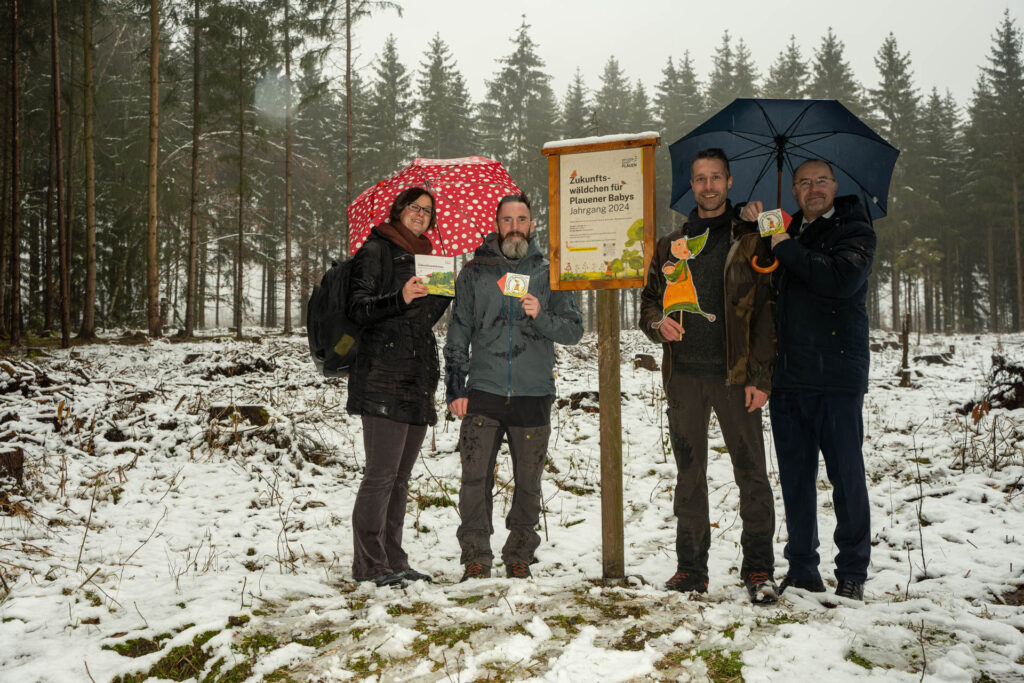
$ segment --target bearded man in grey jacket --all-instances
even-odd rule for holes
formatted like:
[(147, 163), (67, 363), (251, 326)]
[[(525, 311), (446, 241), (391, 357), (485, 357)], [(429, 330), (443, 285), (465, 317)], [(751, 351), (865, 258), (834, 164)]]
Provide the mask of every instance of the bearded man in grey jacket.
[[(461, 522), (457, 533), (465, 572), (462, 579), (490, 577), (493, 554), (491, 548), (494, 464), (503, 439), (507, 436), (515, 483), (512, 505), (505, 522), (509, 533), (501, 554), (509, 578), (529, 578), (540, 538), (536, 531), (542, 501), (541, 481), (550, 433), (550, 411), (554, 396), (554, 343), (572, 345), (582, 337), (582, 318), (570, 292), (550, 291), (549, 264), (533, 238), (534, 226), (526, 194), (504, 196), (496, 208), (496, 232), (489, 234), (456, 279), (456, 295), (444, 350), (446, 398), (452, 413), (463, 420), (460, 435), (462, 475), (459, 504)], [(503, 285), (510, 273), (529, 276), (527, 293), (520, 297), (506, 294)]]

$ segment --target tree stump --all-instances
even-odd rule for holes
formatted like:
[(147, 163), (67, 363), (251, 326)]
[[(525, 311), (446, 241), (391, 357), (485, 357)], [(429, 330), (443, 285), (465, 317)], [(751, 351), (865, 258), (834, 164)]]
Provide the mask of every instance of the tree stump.
[(9, 477), (15, 481), (19, 490), (23, 485), (24, 455), (21, 448), (15, 447), (12, 449), (9, 448), (0, 452), (0, 478)]
[(909, 364), (909, 346), (910, 324), (910, 313), (904, 315), (901, 337), (902, 351), (902, 358), (900, 376), (900, 387), (911, 387), (911, 382)]

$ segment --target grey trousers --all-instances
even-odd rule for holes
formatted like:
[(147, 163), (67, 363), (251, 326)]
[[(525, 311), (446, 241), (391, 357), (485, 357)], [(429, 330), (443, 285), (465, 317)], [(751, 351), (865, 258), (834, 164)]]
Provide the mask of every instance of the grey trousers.
[(457, 534), (461, 549), (461, 564), (476, 562), (491, 566), (493, 557), (491, 546), (494, 473), (497, 456), (503, 437), (507, 435), (513, 467), (514, 492), (506, 523), (509, 534), (502, 551), (502, 557), (506, 565), (512, 561), (533, 564), (536, 560), (534, 553), (541, 540), (536, 530), (542, 502), (541, 481), (551, 428), (549, 424), (536, 427), (505, 426), (497, 420), (479, 415), (467, 415), (462, 424), (460, 435), (460, 447), (462, 470), (459, 506), (461, 521)]
[(427, 426), (411, 425), (384, 418), (363, 415), (362, 419), (364, 448), (366, 457), (365, 473), (357, 494), (352, 516), (354, 550), (353, 576), (356, 581), (367, 580), (381, 575), (400, 571), (409, 567), (407, 555), (402, 548), (402, 537), (408, 493), (408, 481), (427, 430)]
[(670, 438), (678, 469), (673, 510), (677, 518), (677, 569), (707, 579), (708, 554), (711, 541), (707, 478), (708, 444), (707, 434), (712, 407), (716, 413), (732, 463), (734, 478), (739, 491), (740, 503), (742, 561), (741, 576), (751, 571), (772, 571), (774, 567), (773, 535), (774, 531), (774, 501), (767, 475), (760, 409), (749, 414), (744, 405), (744, 386), (726, 386), (721, 379), (688, 376), (674, 372), (666, 389)]

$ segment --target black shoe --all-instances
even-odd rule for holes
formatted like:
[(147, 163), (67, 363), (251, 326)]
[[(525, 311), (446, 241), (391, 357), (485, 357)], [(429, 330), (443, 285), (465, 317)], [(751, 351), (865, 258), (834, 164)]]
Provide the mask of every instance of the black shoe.
[(466, 565), (465, 570), (460, 582), (464, 582), (470, 579), (479, 579), (490, 578), (491, 574), (491, 567), (478, 562), (471, 562)]
[(838, 597), (859, 601), (863, 601), (864, 583), (851, 580), (839, 580), (835, 594)]
[(750, 571), (744, 578), (744, 584), (746, 588), (751, 602), (755, 604), (772, 604), (777, 602), (779, 597), (779, 590), (772, 577), (770, 571)]
[(794, 579), (787, 575), (780, 584), (778, 594), (780, 595), (789, 587), (799, 588), (809, 592), (818, 593), (826, 592), (826, 588), (821, 578), (819, 577), (812, 579)]
[(389, 573), (376, 576), (367, 580), (379, 587), (383, 587), (387, 586), (395, 588), (403, 587), (405, 585), (405, 581), (402, 575), (398, 573)]
[(706, 593), (708, 588), (708, 581), (705, 579), (686, 572), (678, 571), (665, 583), (666, 589), (685, 593), (691, 592)]
[(402, 570), (397, 574), (406, 581), (412, 582), (415, 581), (423, 581), (428, 583), (432, 583), (432, 577), (410, 567)]
[(506, 562), (506, 574), (508, 578), (525, 579), (532, 578), (532, 574), (529, 567), (528, 563), (519, 561)]

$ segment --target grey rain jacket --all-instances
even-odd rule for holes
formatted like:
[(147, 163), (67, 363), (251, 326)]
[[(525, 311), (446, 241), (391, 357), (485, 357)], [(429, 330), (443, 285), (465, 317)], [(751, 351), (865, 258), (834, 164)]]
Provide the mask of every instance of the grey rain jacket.
[[(570, 292), (550, 290), (549, 265), (532, 237), (526, 255), (518, 261), (510, 261), (499, 250), (497, 233), (490, 233), (477, 249), (472, 260), (465, 265), (456, 281), (456, 295), (444, 348), (446, 395), (447, 403), (466, 397), (471, 389), (508, 397), (554, 395), (554, 343), (572, 345), (579, 341), (583, 332), (582, 317)], [(508, 272), (530, 275), (529, 292), (539, 300), (542, 309), (535, 320), (524, 313), (520, 299), (505, 295), (496, 282)]]

